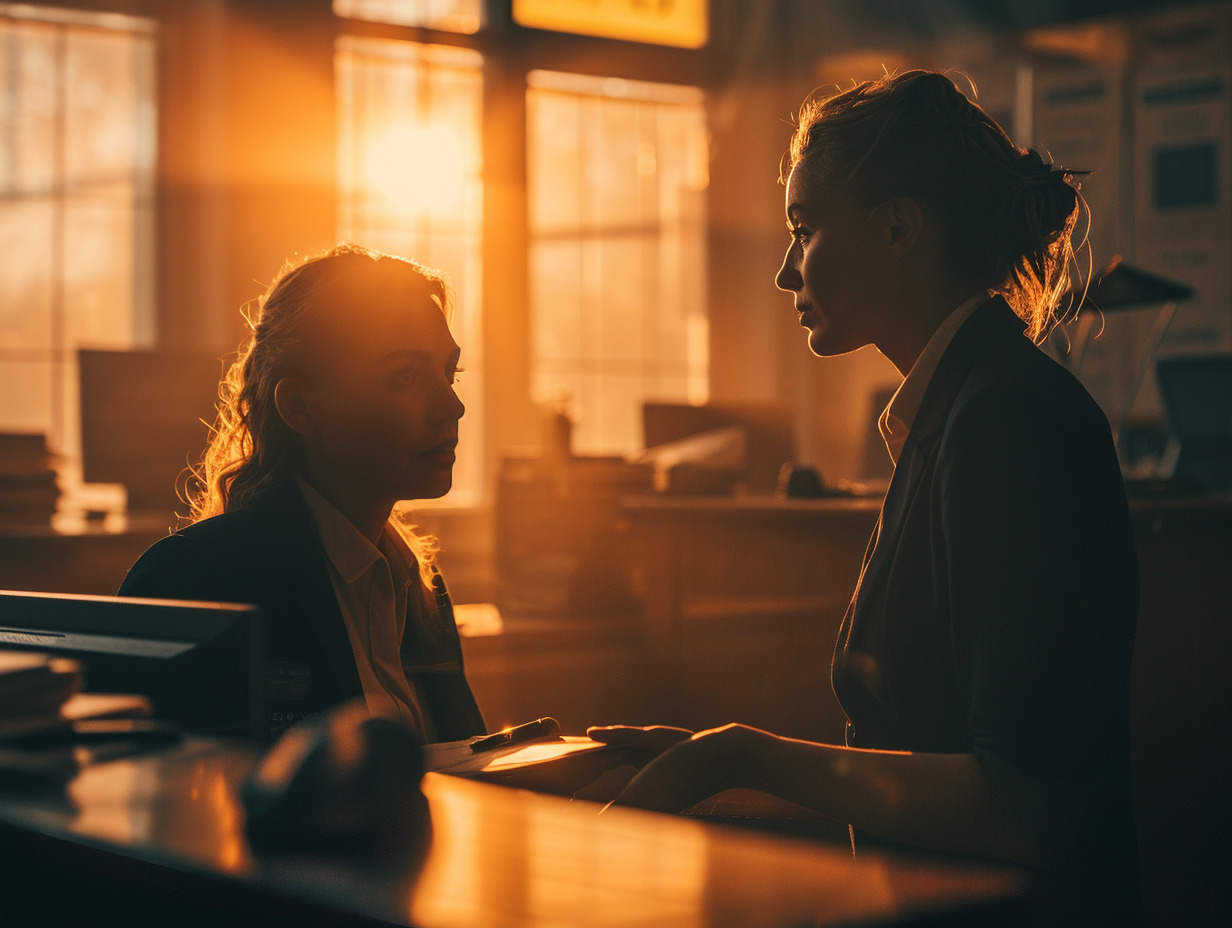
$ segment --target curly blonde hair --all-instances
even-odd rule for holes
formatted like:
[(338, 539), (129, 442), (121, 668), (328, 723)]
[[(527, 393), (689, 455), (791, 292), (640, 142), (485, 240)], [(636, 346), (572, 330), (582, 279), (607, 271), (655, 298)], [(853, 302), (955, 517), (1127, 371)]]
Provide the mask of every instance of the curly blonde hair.
[[(219, 385), (217, 413), (210, 440), (199, 464), (190, 469), (198, 488), (190, 497), (190, 523), (249, 506), (272, 488), (293, 478), (302, 468), (302, 446), (296, 433), (283, 421), (275, 406), (275, 388), (280, 380), (308, 368), (314, 360), (307, 333), (310, 326), (326, 313), (363, 304), (356, 294), (421, 291), (450, 319), (453, 306), (452, 292), (445, 275), (409, 259), (350, 243), (284, 266), (257, 303), (256, 311), (245, 313), (249, 334)], [(426, 583), (430, 581), (436, 550), (435, 538), (415, 534), (411, 525), (400, 517), (394, 523), (417, 557)]]

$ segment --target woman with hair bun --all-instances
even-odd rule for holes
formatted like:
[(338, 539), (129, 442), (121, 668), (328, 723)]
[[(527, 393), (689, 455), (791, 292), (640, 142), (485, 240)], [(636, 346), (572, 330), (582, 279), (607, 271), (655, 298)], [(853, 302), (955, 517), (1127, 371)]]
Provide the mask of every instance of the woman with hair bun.
[(484, 732), (484, 724), (463, 673), (461, 651), (449, 598), (433, 560), (434, 545), (392, 514), (398, 500), (437, 498), (449, 490), (462, 405), (455, 391), (460, 351), (448, 328), (453, 298), (444, 276), (413, 261), (353, 245), (345, 245), (283, 269), (260, 301), (249, 338), (221, 384), (217, 422), (197, 476), (202, 487), (192, 502), (192, 524), (155, 544), (133, 565), (120, 590), (121, 595), (257, 604), (264, 619), (270, 734), (274, 738), (293, 721), (362, 695), (371, 714), (402, 720), (426, 741), (456, 740)]
[(790, 293), (813, 354), (829, 357), (874, 344), (906, 377), (879, 421), (896, 469), (833, 655), (832, 685), (848, 718), (845, 745), (814, 744), (738, 725), (693, 734), (675, 729), (594, 728), (593, 738), (663, 749), (616, 801), (657, 810), (680, 810), (728, 787), (756, 788), (850, 824), (855, 849), (886, 843), (1013, 862), (1038, 869), (1050, 913), (1066, 924), (1131, 923), (1137, 918), (1136, 855), (1130, 803), (1129, 684), (1138, 595), (1137, 560), (1120, 471), (1105, 416), (1078, 382), (1037, 348), (1070, 282), (1073, 231), (1082, 201), (1073, 174), (1012, 143), (1003, 130), (941, 73), (913, 71), (866, 82), (804, 107), (791, 146), (786, 208), (791, 241), (775, 284)]

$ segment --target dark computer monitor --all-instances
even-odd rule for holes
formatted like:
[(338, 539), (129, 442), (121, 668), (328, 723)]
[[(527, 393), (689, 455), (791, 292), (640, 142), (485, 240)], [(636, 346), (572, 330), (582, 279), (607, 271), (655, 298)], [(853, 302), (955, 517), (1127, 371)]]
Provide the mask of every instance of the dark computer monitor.
[(764, 403), (690, 405), (669, 403), (645, 402), (642, 408), (643, 440), (647, 449), (716, 429), (738, 426), (745, 430), (748, 461), (745, 480), (749, 493), (771, 495), (775, 493), (780, 472), (784, 463), (794, 460), (795, 450), (792, 411), (788, 405)]
[(85, 692), (137, 693), (151, 698), (156, 716), (176, 720), (190, 730), (225, 736), (268, 738), (268, 723), (265, 710), (263, 643), (260, 612), (255, 606), (202, 602), (0, 591), (0, 648), (30, 650), (74, 658), (84, 666)]
[(1173, 476), (1207, 490), (1216, 491), (1232, 490), (1232, 355), (1211, 355), (1195, 357), (1172, 358), (1159, 361), (1156, 367), (1157, 379), (1172, 434), (1179, 443), (1180, 450)]
[(207, 424), (214, 421), (222, 363), (215, 354), (169, 352), (83, 350), (78, 351), (83, 479), (87, 482), (122, 483), (128, 491), (128, 509), (180, 509), (176, 481), (187, 480), (186, 468), (199, 460), (211, 434)]

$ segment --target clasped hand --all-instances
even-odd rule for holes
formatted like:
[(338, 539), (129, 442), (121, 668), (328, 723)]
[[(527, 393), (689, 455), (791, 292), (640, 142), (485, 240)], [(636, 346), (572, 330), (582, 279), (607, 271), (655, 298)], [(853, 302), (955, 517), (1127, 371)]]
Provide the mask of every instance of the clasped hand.
[(625, 787), (612, 803), (663, 812), (678, 812), (727, 789), (754, 785), (753, 777), (758, 739), (771, 736), (764, 732), (742, 725), (732, 724), (695, 733), (686, 729), (664, 726), (606, 726), (589, 728), (586, 733), (591, 739), (611, 745), (631, 748), (657, 754)]

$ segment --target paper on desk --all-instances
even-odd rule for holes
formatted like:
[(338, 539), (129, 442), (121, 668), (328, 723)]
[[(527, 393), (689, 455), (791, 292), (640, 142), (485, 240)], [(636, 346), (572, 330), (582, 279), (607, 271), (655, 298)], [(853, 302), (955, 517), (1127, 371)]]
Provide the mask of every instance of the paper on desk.
[(476, 753), (469, 748), (474, 739), (424, 745), (425, 767), (426, 771), (460, 775), (504, 772), (559, 759), (563, 757), (610, 750), (610, 746), (586, 737), (566, 736), (550, 741), (510, 746)]

